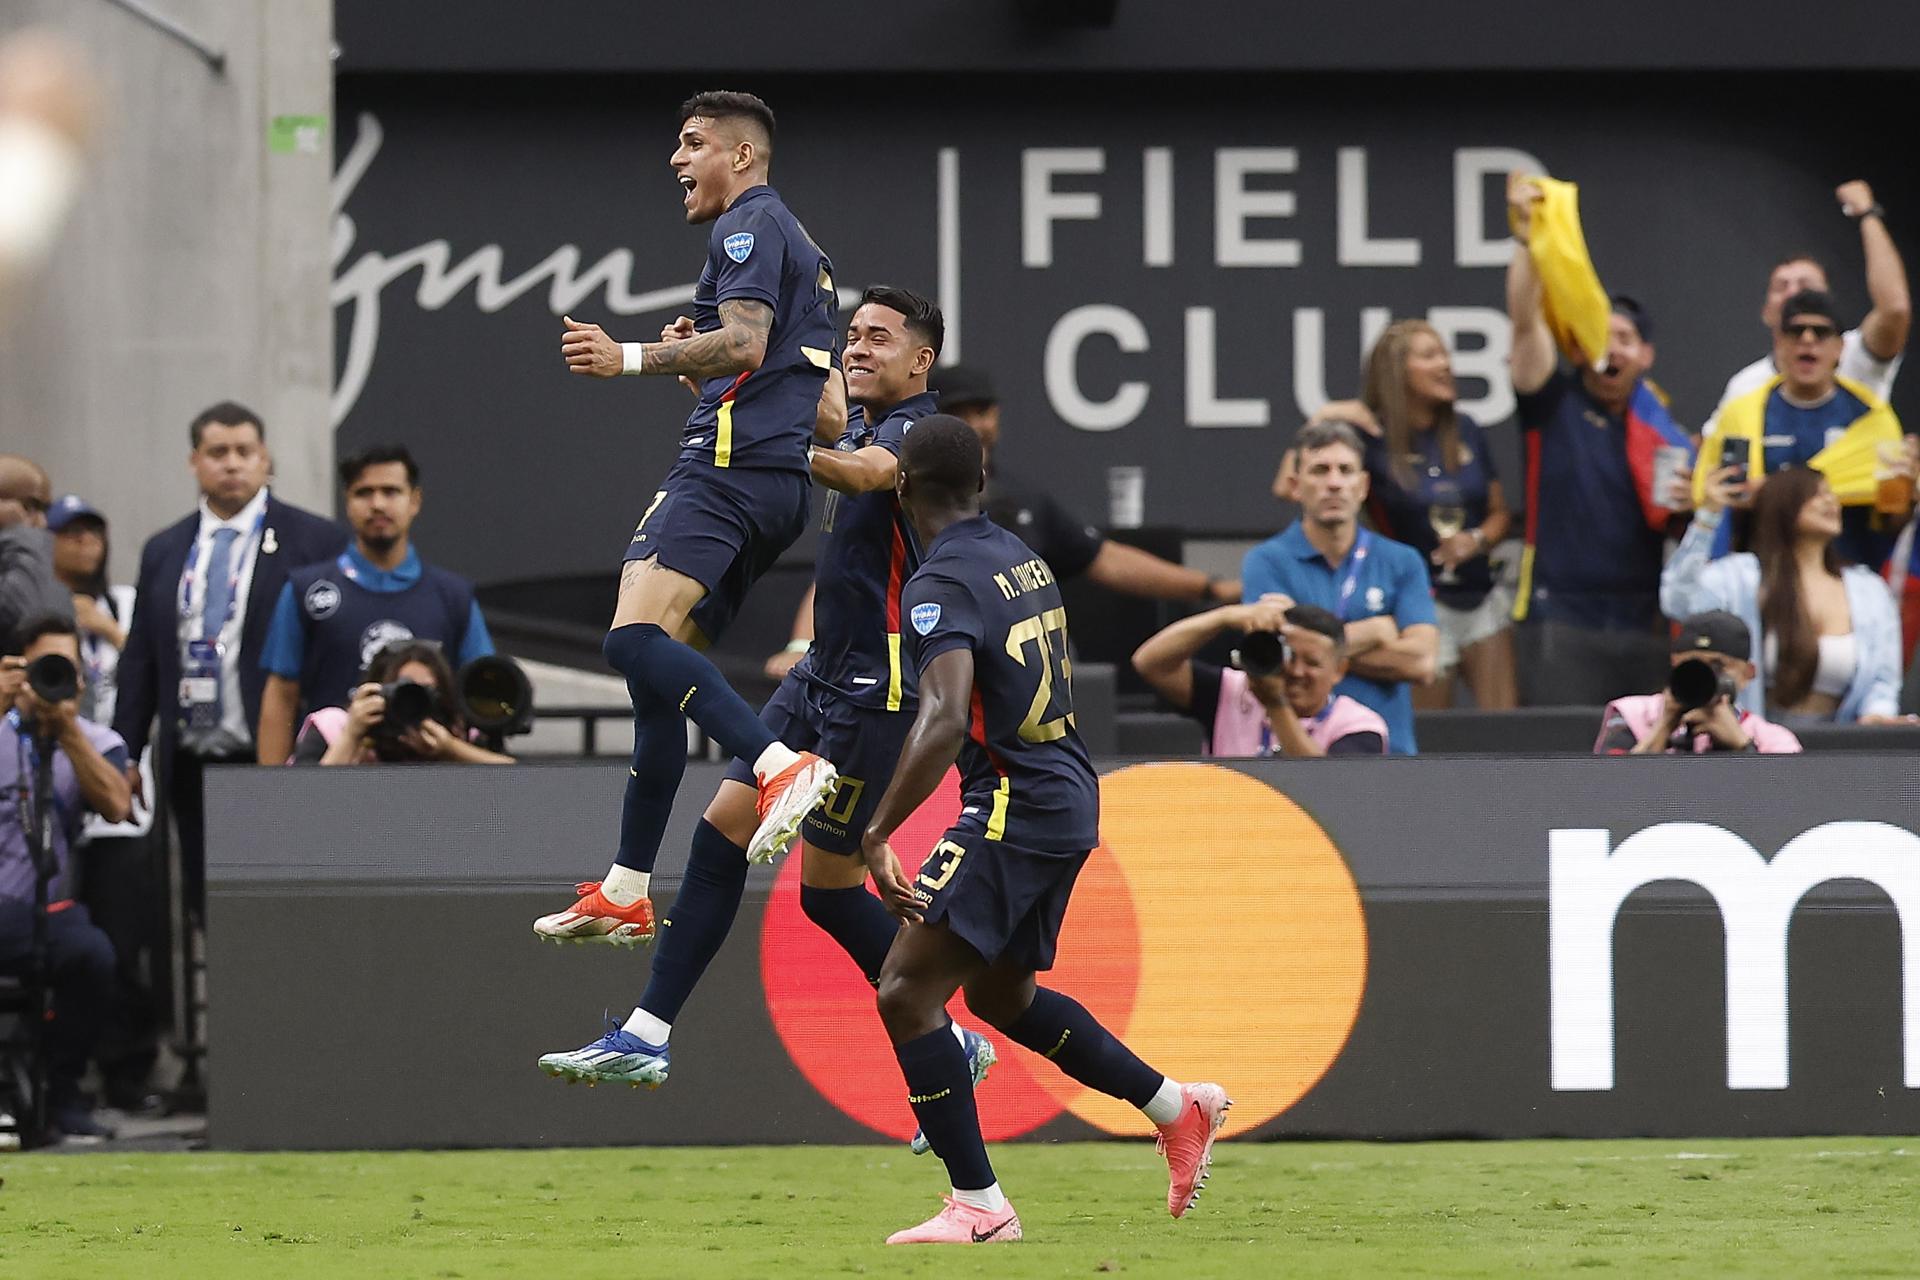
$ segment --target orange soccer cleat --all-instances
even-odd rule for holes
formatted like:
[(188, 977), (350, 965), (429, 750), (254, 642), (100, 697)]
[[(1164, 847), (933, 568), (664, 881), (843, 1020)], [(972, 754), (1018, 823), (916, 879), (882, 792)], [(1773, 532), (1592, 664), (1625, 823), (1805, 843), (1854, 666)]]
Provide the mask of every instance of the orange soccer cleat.
[(791, 846), (805, 817), (833, 791), (838, 775), (833, 765), (812, 752), (802, 752), (792, 764), (760, 782), (757, 806), (760, 822), (748, 846), (747, 857), (750, 863), (771, 863)]
[(537, 938), (554, 942), (603, 943), (620, 946), (632, 946), (650, 942), (655, 932), (654, 914), (650, 899), (643, 897), (628, 906), (617, 905), (603, 895), (600, 882), (582, 882), (575, 887), (579, 897), (568, 910), (539, 917), (532, 926)]
[(1168, 1162), (1170, 1181), (1167, 1205), (1171, 1215), (1178, 1219), (1197, 1201), (1208, 1177), (1214, 1139), (1232, 1102), (1218, 1084), (1203, 1083), (1183, 1086), (1182, 1109), (1180, 1117), (1159, 1129), (1156, 1145)]

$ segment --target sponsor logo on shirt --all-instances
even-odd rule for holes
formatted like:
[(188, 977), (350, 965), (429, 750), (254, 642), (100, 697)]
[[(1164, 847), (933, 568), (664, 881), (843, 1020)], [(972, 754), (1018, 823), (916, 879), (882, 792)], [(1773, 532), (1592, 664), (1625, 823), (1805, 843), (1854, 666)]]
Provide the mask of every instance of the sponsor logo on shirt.
[(941, 606), (936, 603), (923, 603), (913, 607), (910, 612), (910, 620), (917, 633), (924, 636), (930, 633), (938, 623), (941, 616)]
[(754, 234), (750, 232), (736, 232), (723, 239), (723, 249), (730, 258), (737, 263), (744, 263), (753, 251), (755, 240)]

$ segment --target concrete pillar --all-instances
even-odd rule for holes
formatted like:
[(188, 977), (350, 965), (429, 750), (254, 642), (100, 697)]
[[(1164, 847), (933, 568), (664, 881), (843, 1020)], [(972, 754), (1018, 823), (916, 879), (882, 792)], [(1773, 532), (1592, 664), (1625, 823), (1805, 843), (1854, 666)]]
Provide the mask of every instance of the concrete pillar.
[[(331, 5), (328, 0), (144, 0), (227, 54), (224, 73), (214, 73), (195, 52), (105, 0), (11, 0), (0, 28), (44, 23), (82, 42), (109, 95), (103, 131), (80, 200), (49, 265), (0, 335), (0, 448), (37, 457), (51, 472), (56, 492), (78, 491), (106, 513), (112, 525), (114, 581), (131, 581), (143, 539), (191, 510), (195, 491), (186, 466), (188, 421), (200, 408), (226, 398), (248, 404), (265, 418), (279, 493), (304, 506), (332, 510), (332, 440), (327, 400), (332, 376), (328, 196), (332, 151)], [(322, 130), (283, 134), (292, 150), (271, 145), (275, 117), (321, 119)]]

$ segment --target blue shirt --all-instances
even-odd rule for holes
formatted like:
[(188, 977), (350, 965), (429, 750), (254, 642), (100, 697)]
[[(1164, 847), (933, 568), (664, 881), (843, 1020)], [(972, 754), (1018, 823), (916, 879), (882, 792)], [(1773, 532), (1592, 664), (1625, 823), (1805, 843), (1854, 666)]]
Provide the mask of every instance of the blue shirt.
[[(909, 710), (915, 703), (915, 679), (901, 652), (904, 585), (921, 563), (917, 540), (899, 506), (894, 489), (890, 487), (854, 494), (829, 490), (824, 502), (815, 583), (815, 636), (806, 658), (793, 669), (802, 679), (855, 706), (891, 711)], [(855, 410), (836, 448), (847, 453), (874, 445), (897, 456), (911, 423), (936, 411), (937, 397), (929, 392), (911, 397), (890, 409), (876, 425), (864, 407)]]
[[(1298, 520), (1281, 533), (1249, 550), (1242, 564), (1243, 599), (1249, 603), (1270, 592), (1282, 592), (1298, 603), (1324, 607), (1345, 623), (1377, 616), (1391, 616), (1401, 630), (1416, 624), (1437, 624), (1426, 565), (1419, 553), (1406, 545), (1362, 529), (1344, 564), (1332, 566), (1308, 540)], [(1385, 682), (1349, 673), (1335, 687), (1335, 692), (1352, 698), (1378, 713), (1388, 723), (1390, 752), (1397, 754), (1417, 754), (1410, 687), (1405, 681)]]
[(1023, 541), (981, 514), (949, 525), (927, 546), (923, 563), (906, 586), (905, 600), (916, 669), (921, 673), (939, 655), (961, 647), (971, 651), (975, 668), (967, 737), (959, 752), (963, 813), (956, 824), (1037, 853), (1085, 852), (1098, 845), (1099, 792), (1096, 776), (1074, 723), (1065, 610), (1052, 571)]
[(706, 263), (693, 294), (695, 329), (703, 333), (721, 329), (720, 303), (751, 298), (772, 307), (773, 319), (765, 354), (758, 370), (707, 379), (683, 430), (682, 458), (715, 466), (807, 472), (818, 402), (832, 361), (838, 306), (830, 262), (772, 188), (763, 185), (744, 192), (712, 225)]
[(1651, 630), (1659, 623), (1658, 594), (1665, 539), (1647, 523), (1628, 460), (1626, 419), (1609, 413), (1587, 393), (1578, 376), (1562, 367), (1537, 391), (1517, 396), (1517, 417), (1528, 438), (1531, 480), (1527, 500), (1534, 545), (1529, 618), (1596, 629)]
[[(1805, 408), (1787, 400), (1783, 383), (1768, 394), (1763, 417), (1763, 461), (1768, 475), (1794, 465), (1804, 465), (1843, 434), (1852, 423), (1870, 411), (1870, 406), (1839, 384), (1823, 403)], [(1859, 505), (1842, 508), (1843, 530), (1835, 545), (1842, 558), (1877, 570), (1890, 551), (1900, 528), (1896, 525), (1876, 530), (1871, 506)], [(1719, 551), (1728, 550), (1733, 521), (1723, 523)]]
[[(0, 715), (0, 899), (31, 902), (35, 892), (35, 874), (25, 830), (20, 821), (22, 798), (30, 800), (35, 759), (30, 737), (23, 737), (14, 714)], [(74, 766), (65, 752), (56, 746), (52, 764), (53, 852), (56, 872), (48, 887), (48, 902), (58, 902), (71, 896), (71, 854), (89, 811)], [(115, 769), (124, 772), (130, 757), (119, 734), (82, 716), (78, 724), (89, 741)]]
[[(271, 620), (261, 659), (263, 670), (290, 679), (300, 679), (307, 656), (307, 632), (301, 621), (301, 607), (291, 582), (283, 588)], [(376, 594), (397, 594), (417, 586), (425, 570), (415, 548), (411, 546), (401, 564), (389, 572), (376, 567), (359, 552), (357, 545), (350, 545), (342, 557), (349, 564), (353, 584)], [(476, 600), (471, 606), (470, 614), (457, 654), (449, 655), (455, 669), (477, 657), (491, 655), (495, 648)]]
[(1456, 415), (1459, 442), (1464, 459), (1455, 471), (1447, 469), (1437, 431), (1411, 431), (1410, 450), (1404, 462), (1413, 484), (1406, 488), (1395, 474), (1385, 440), (1368, 437), (1365, 463), (1370, 479), (1370, 507), (1377, 530), (1414, 548), (1430, 567), (1436, 598), (1454, 608), (1473, 609), (1490, 593), (1493, 584), (1490, 560), (1485, 552), (1457, 567), (1454, 584), (1442, 583), (1429, 558), (1440, 542), (1430, 519), (1435, 506), (1462, 507), (1464, 514), (1463, 530), (1477, 528), (1487, 520), (1490, 486), (1498, 477), (1480, 426), (1464, 414)]

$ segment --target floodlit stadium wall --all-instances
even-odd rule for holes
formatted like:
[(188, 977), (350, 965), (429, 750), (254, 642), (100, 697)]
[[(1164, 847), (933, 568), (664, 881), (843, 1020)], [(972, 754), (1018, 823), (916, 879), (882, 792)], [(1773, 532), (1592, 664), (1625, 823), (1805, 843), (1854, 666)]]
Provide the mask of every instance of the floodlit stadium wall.
[[(1850, 755), (1716, 760), (1501, 759), (1105, 764), (1102, 849), (1080, 879), (1051, 982), (1082, 1000), (1156, 1066), (1178, 1077), (1220, 1079), (1238, 1099), (1227, 1132), (1257, 1137), (1710, 1136), (1920, 1132), (1920, 956), (1902, 930), (1920, 908), (1920, 848), (1909, 756)], [(209, 777), (211, 1141), (226, 1149), (903, 1141), (914, 1126), (865, 981), (798, 909), (797, 860), (754, 872), (734, 935), (676, 1026), (672, 1083), (655, 1093), (564, 1086), (537, 1073), (535, 1057), (597, 1036), (603, 1011), (624, 1017), (646, 980), (644, 954), (535, 945), (528, 924), (605, 865), (621, 790), (617, 767), (551, 764), (502, 769), (217, 770)], [(1141, 1132), (1132, 1109), (1080, 1089), (1010, 1045), (980, 1099), (989, 1138), (1080, 1138)], [(694, 766), (664, 852), (655, 897), (670, 903), (693, 820), (720, 770)], [(901, 837), (902, 853), (927, 851), (958, 805), (950, 789), (934, 798)]]

